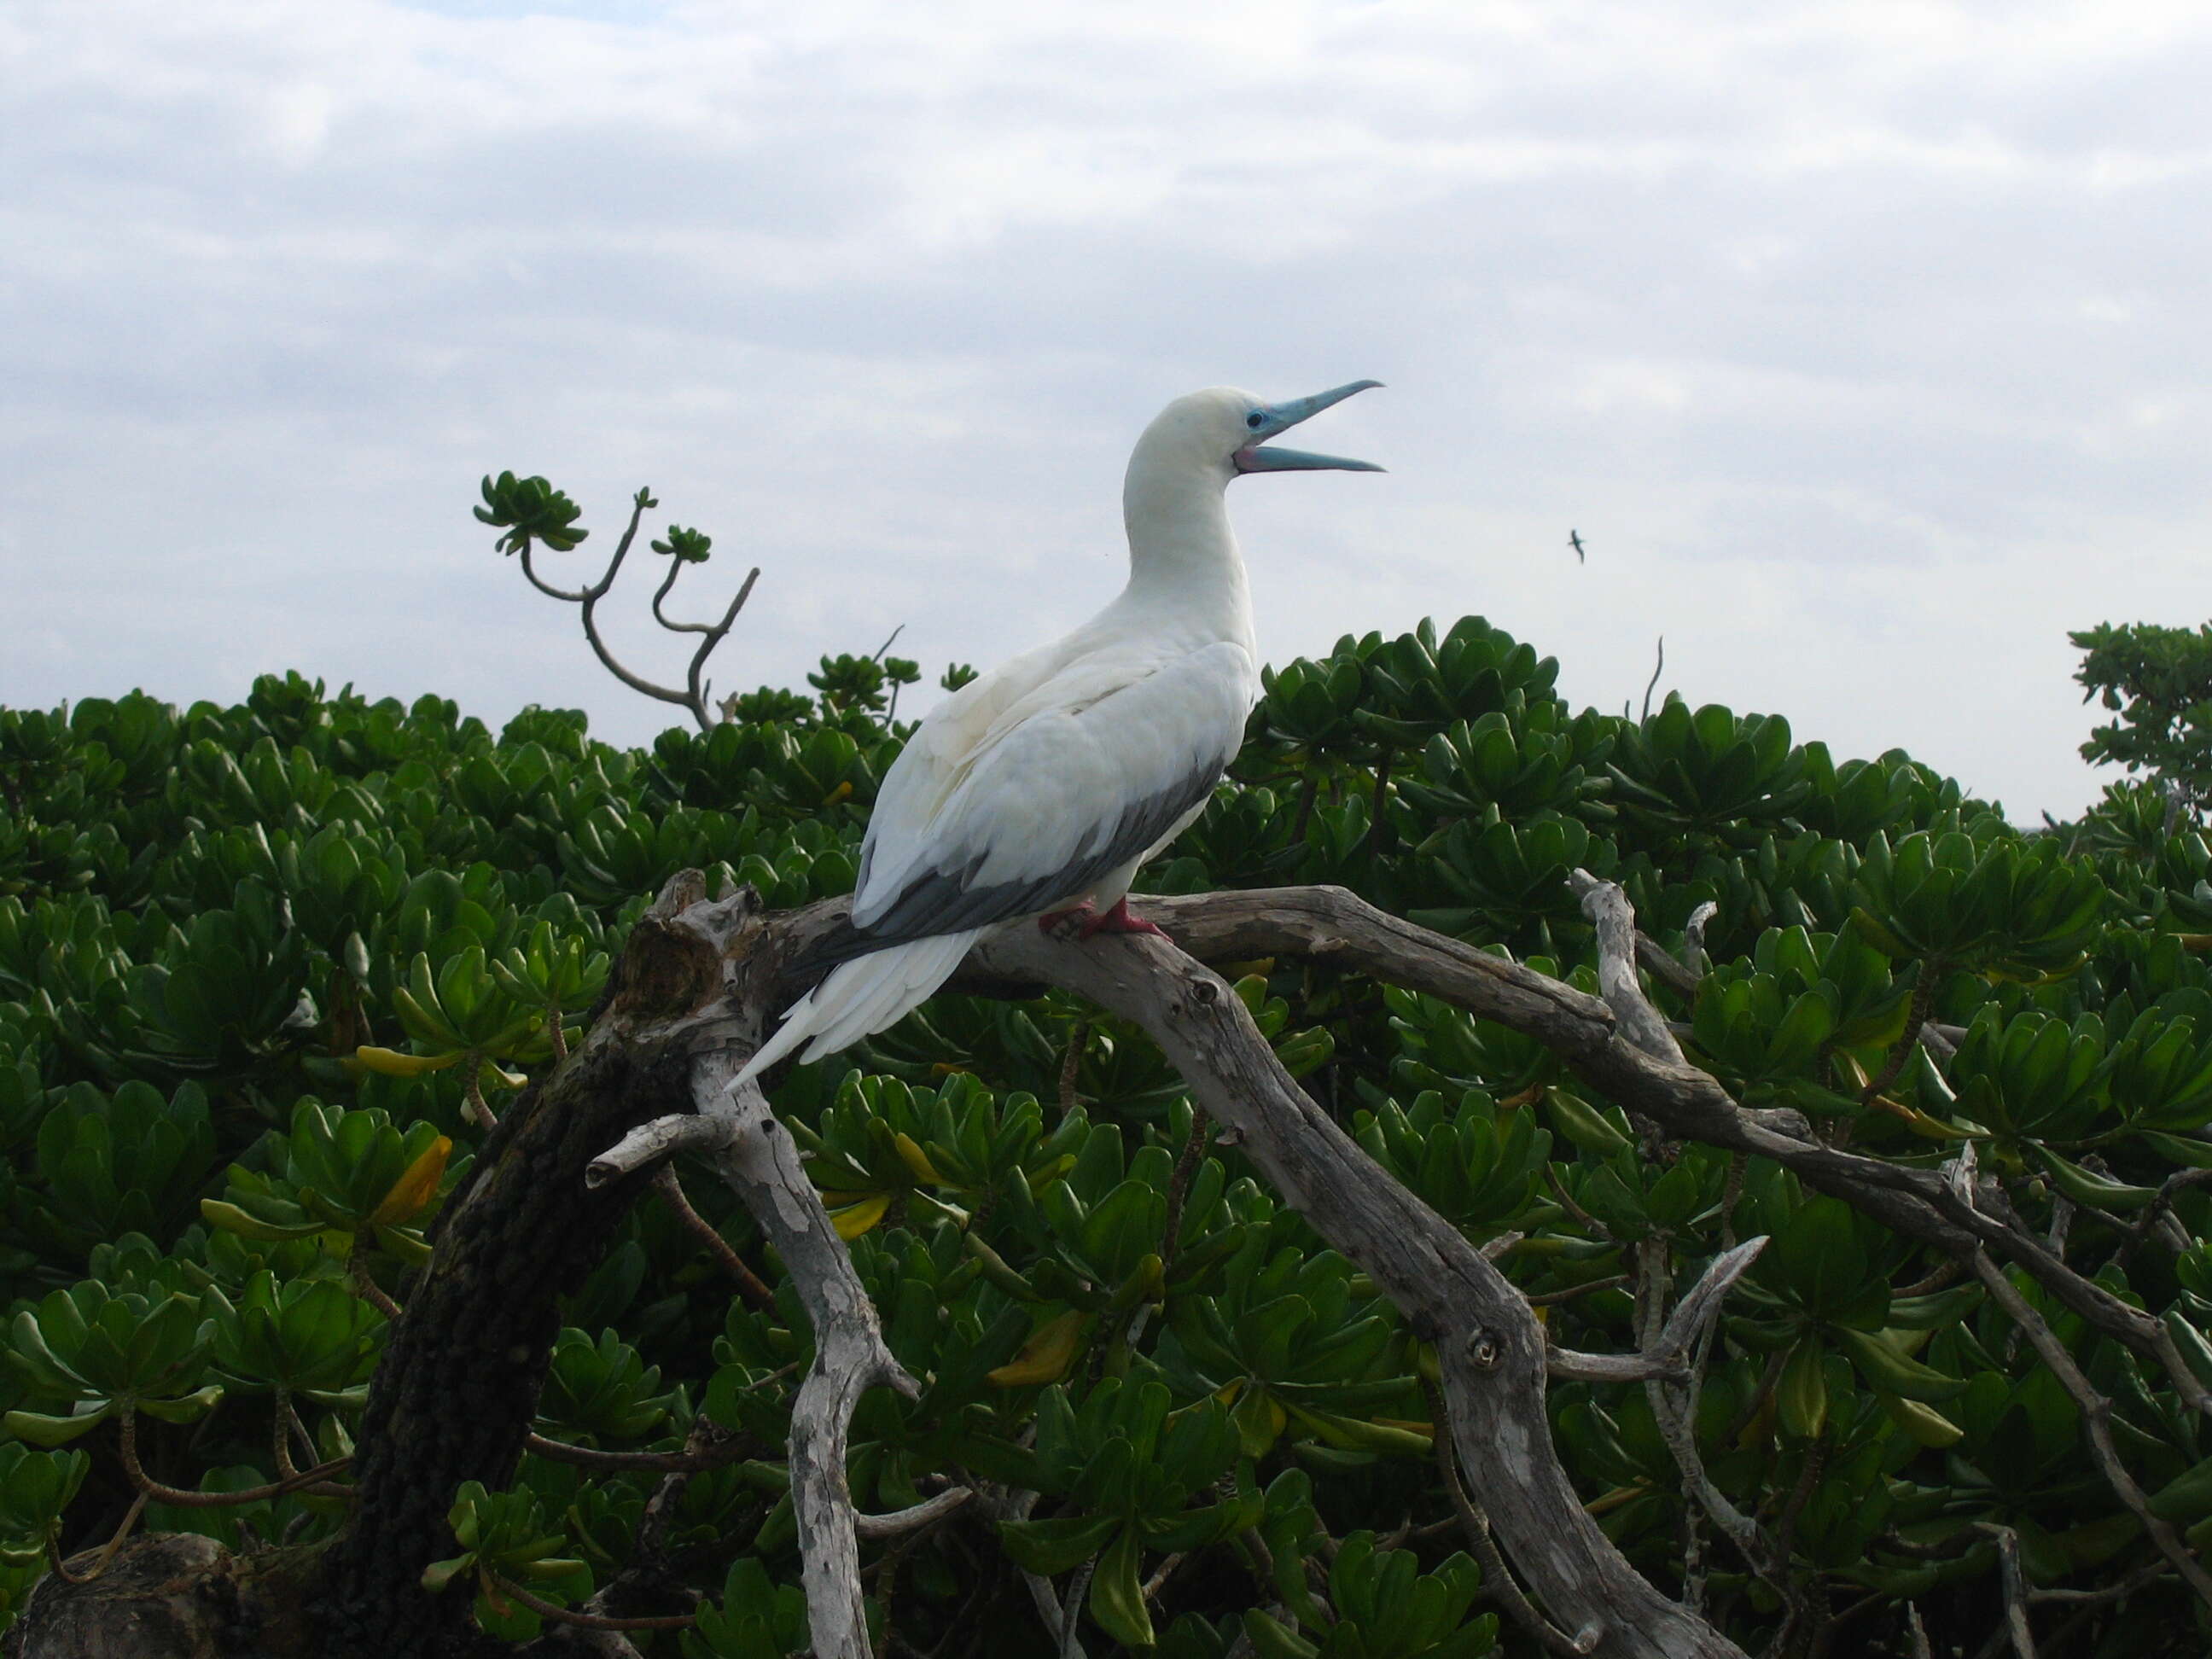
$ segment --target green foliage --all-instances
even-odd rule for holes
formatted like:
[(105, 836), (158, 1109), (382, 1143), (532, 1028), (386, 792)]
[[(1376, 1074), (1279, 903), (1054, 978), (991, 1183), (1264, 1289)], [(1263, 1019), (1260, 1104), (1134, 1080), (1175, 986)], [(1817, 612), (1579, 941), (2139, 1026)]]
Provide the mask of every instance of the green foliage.
[(2106, 623), (2068, 635), (2084, 657), (2075, 679), (2085, 687), (2084, 702), (2093, 698), (2119, 717), (2093, 731), (2080, 752), (2093, 763), (2119, 763), (2130, 773), (2145, 772), (2199, 810), (2212, 803), (2212, 623), (2193, 629), (2144, 623), (2116, 625)]
[(18, 1442), (0, 1443), (0, 1559), (44, 1561), (49, 1542), (58, 1536), (63, 1517), (90, 1467), (89, 1455), (80, 1450), (51, 1452), (34, 1450)]
[(574, 526), (581, 509), (562, 492), (555, 489), (540, 475), (520, 479), (511, 471), (502, 471), (495, 480), (488, 474), (482, 482), (483, 506), (472, 509), (477, 521), (505, 531), (498, 544), (502, 552), (514, 553), (537, 541), (556, 551), (568, 551), (587, 538), (589, 532)]
[[(405, 706), (269, 676), (238, 707), (175, 708), (143, 695), (0, 714), (0, 1258), (10, 1322), (0, 1386), (0, 1618), (14, 1611), (46, 1551), (98, 1547), (128, 1510), (120, 1421), (172, 1486), (240, 1493), (349, 1452), (387, 1322), (484, 1135), (476, 1109), (582, 1040), (627, 928), (672, 869), (690, 864), (786, 907), (849, 890), (868, 811), (902, 738), (895, 701), (916, 663), (827, 655), (806, 687), (739, 696), (732, 721), (624, 752), (595, 742), (574, 711), (526, 709), (497, 733), (435, 697)], [(1231, 781), (1146, 879), (1163, 890), (1322, 881), (1591, 991), (1591, 937), (1565, 883), (1577, 866), (1621, 881), (1663, 949), (1710, 903), (1693, 993), (1651, 985), (1692, 1059), (1749, 1106), (1802, 1111), (1850, 1151), (1925, 1170), (1970, 1143), (2021, 1218), (2212, 1370), (2212, 1200), (2176, 1172), (2212, 1164), (2212, 848), (2147, 785), (2122, 788), (2065, 834), (2026, 834), (1899, 752), (1838, 763), (1778, 718), (1668, 702), (1641, 721), (1568, 708), (1535, 648), (1477, 618), (1361, 638), (1273, 672)], [(1011, 1003), (944, 996), (830, 1066), (795, 1072), (776, 1101), (919, 1395), (871, 1390), (854, 1415), (847, 1476), (863, 1510), (896, 1511), (973, 1476), (1036, 1497), (865, 1545), (872, 1622), (909, 1647), (1008, 1659), (1052, 1650), (1015, 1567), (1051, 1577), (1091, 1653), (1373, 1656), (1510, 1653), (1433, 1465), (1425, 1342), (1194, 1110), (1181, 1079), (1141, 1034), (1059, 994)], [(2011, 1527), (2037, 1588), (2132, 1591), (2087, 1603), (2097, 1642), (2152, 1654), (2193, 1615), (2084, 1446), (2075, 1403), (1976, 1280), (1763, 1159), (1658, 1142), (1535, 1039), (1314, 960), (1240, 963), (1237, 990), (1279, 1057), (1369, 1156), (1494, 1256), (1565, 1346), (1617, 1352), (1639, 1341), (1633, 1274), (1656, 1261), (1678, 1288), (1741, 1237), (1774, 1241), (1725, 1304), (1692, 1429), (1718, 1489), (1787, 1541), (1784, 1574), (1835, 1607), (1879, 1597), (1846, 1639), (1901, 1645), (1908, 1599), (1941, 1649), (1984, 1642), (2000, 1589), (1989, 1525)], [(677, 1451), (702, 1415), (741, 1437), (738, 1461), (692, 1476), (661, 1521), (661, 1564), (701, 1604), (691, 1629), (632, 1635), (650, 1659), (769, 1659), (806, 1644), (784, 1440), (813, 1341), (797, 1297), (732, 1198), (692, 1179), (693, 1204), (771, 1289), (769, 1306), (732, 1299), (723, 1266), (653, 1200), (564, 1306), (536, 1413), (541, 1436), (602, 1453)], [(433, 1571), (508, 1642), (540, 1626), (515, 1591), (570, 1607), (628, 1567), (658, 1474), (527, 1455), (509, 1492), (454, 1494), (456, 1552)], [(1551, 1395), (1559, 1455), (1599, 1525), (1669, 1595), (1681, 1587), (1684, 1484), (1642, 1389), (1571, 1383)], [(2111, 1434), (2161, 1516), (2212, 1544), (2212, 1443), (2171, 1389), (2018, 1279), (2112, 1403)], [(310, 1489), (216, 1509), (155, 1506), (152, 1524), (315, 1540), (343, 1524), (344, 1500)], [(478, 513), (512, 547), (574, 545), (575, 508), (542, 481), (502, 476)], [(1708, 1548), (1705, 1607), (1741, 1642), (1771, 1638), (1772, 1591)], [(1950, 1030), (1954, 1054), (1905, 1045), (1923, 1018)], [(662, 554), (694, 562), (708, 539), (672, 526)]]
[(588, 1595), (592, 1579), (586, 1562), (558, 1554), (568, 1540), (564, 1532), (553, 1528), (536, 1495), (526, 1489), (489, 1493), (480, 1482), (470, 1481), (460, 1486), (448, 1518), (461, 1553), (432, 1564), (422, 1571), (422, 1587), (435, 1593), (446, 1591), (458, 1581), (472, 1585), (477, 1595), (477, 1620), (490, 1633), (522, 1640), (536, 1635), (542, 1621), (535, 1613), (510, 1605), (507, 1594), (518, 1587), (562, 1606)]
[(5, 1357), (31, 1401), (66, 1407), (65, 1413), (10, 1410), (3, 1420), (7, 1433), (39, 1446), (58, 1445), (81, 1437), (112, 1415), (143, 1411), (166, 1421), (187, 1423), (219, 1404), (224, 1391), (219, 1385), (199, 1386), (214, 1340), (214, 1321), (203, 1318), (196, 1298), (178, 1292), (153, 1297), (131, 1291), (112, 1293), (99, 1280), (85, 1280), (15, 1312)]

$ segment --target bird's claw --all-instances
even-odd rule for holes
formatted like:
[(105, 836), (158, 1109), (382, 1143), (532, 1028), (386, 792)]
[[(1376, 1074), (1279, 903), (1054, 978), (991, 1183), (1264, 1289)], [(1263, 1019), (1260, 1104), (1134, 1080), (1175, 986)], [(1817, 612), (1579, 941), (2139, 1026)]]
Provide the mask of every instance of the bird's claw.
[(1087, 902), (1038, 915), (1036, 921), (1040, 932), (1055, 938), (1070, 938), (1065, 924), (1076, 923), (1072, 937), (1079, 943), (1100, 933), (1142, 934), (1167, 937), (1164, 929), (1127, 910), (1126, 896), (1102, 914)]
[(1039, 932), (1049, 937), (1062, 937), (1066, 930), (1066, 924), (1078, 923), (1081, 930), (1074, 935), (1078, 938), (1089, 938), (1089, 928), (1096, 918), (1095, 908), (1087, 902), (1038, 915), (1035, 921)]
[(1167, 936), (1164, 931), (1155, 924), (1128, 912), (1126, 896), (1103, 913), (1089, 915), (1083, 922), (1077, 935), (1079, 940), (1087, 939), (1100, 933)]

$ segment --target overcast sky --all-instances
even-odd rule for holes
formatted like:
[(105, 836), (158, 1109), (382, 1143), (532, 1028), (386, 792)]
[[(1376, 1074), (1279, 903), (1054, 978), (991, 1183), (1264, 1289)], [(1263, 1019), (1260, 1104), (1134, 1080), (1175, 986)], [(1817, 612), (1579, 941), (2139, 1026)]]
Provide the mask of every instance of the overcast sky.
[[(0, 702), (36, 706), (141, 685), (171, 700), (240, 697), (257, 672), (293, 667), (380, 696), (440, 691), (496, 725), (528, 702), (588, 708), (600, 735), (637, 742), (676, 714), (615, 687), (586, 653), (573, 611), (530, 592), (468, 513), (483, 471), (543, 472), (582, 502), (594, 539), (545, 563), (556, 580), (592, 573), (637, 485), (716, 541), (674, 607), (709, 615), (757, 562), (758, 591), (715, 666), (722, 687), (795, 683), (823, 651), (872, 650), (900, 623), (902, 655), (986, 664), (1080, 621), (1121, 583), (1120, 475), (1135, 433), (1170, 396), (1218, 382), (1285, 398), (1364, 376), (1389, 382), (1304, 428), (1298, 441), (1390, 469), (1240, 480), (1231, 495), (1271, 659), (1326, 650), (1338, 635), (1480, 612), (1559, 659), (1567, 696), (1613, 708), (1640, 696), (1662, 633), (1668, 689), (1790, 720), (1845, 757), (1902, 745), (2029, 821), (2094, 798), (2069, 627), (2207, 617), (2212, 15), (2202, 4), (1978, 5), (1194, 0), (528, 3), (528, 0), (12, 0), (0, 27)], [(673, 678), (681, 660), (642, 620), (651, 556), (607, 604), (633, 667)]]

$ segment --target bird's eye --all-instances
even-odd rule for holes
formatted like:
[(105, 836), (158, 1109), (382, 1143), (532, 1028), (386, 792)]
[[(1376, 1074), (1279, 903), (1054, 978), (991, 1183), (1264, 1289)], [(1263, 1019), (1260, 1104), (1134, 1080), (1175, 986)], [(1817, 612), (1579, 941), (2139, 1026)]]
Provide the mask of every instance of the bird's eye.
[(1246, 422), (1249, 428), (1256, 429), (1262, 425), (1264, 417), (1262, 411), (1255, 410), (1248, 415)]

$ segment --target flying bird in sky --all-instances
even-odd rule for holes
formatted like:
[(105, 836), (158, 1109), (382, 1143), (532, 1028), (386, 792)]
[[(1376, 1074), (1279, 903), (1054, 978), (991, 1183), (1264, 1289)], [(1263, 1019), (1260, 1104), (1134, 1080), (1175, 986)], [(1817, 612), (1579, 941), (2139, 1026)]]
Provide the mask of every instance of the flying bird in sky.
[(1363, 380), (1274, 404), (1231, 387), (1194, 392), (1169, 404), (1139, 438), (1125, 477), (1123, 506), (1132, 564), (1127, 586), (1103, 611), (1061, 640), (1018, 656), (957, 690), (924, 720), (883, 781), (864, 845), (842, 960), (796, 1004), (741, 1074), (751, 1078), (804, 1044), (803, 1060), (818, 1060), (890, 1024), (924, 1000), (954, 972), (981, 932), (1009, 919), (1082, 917), (1081, 933), (1160, 931), (1127, 911), (1126, 896), (1136, 870), (1200, 814), (1240, 743), (1261, 687), (1245, 568), (1227, 519), (1224, 489), (1239, 474), (1329, 469), (1380, 471), (1373, 464), (1265, 445), (1267, 441), (1378, 381)]
[(1578, 562), (1586, 562), (1584, 544), (1579, 536), (1578, 531), (1571, 528), (1570, 544), (1577, 555)]

